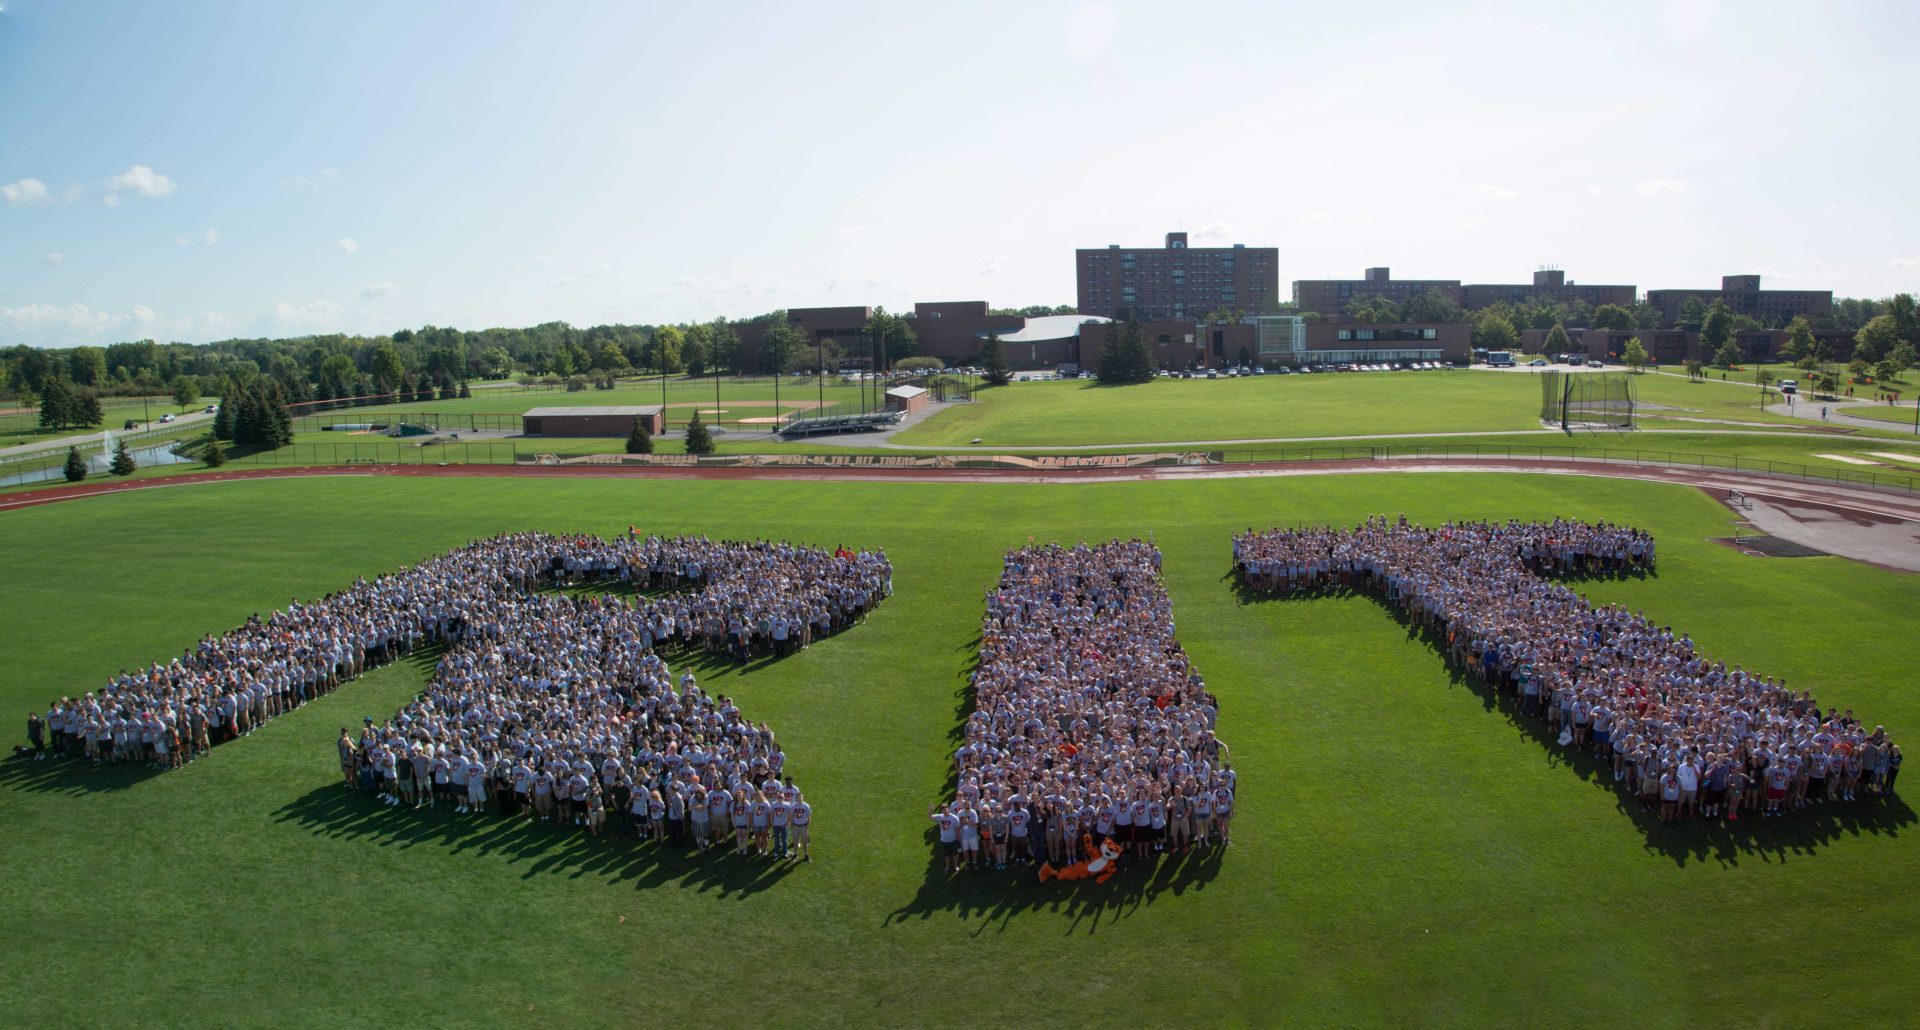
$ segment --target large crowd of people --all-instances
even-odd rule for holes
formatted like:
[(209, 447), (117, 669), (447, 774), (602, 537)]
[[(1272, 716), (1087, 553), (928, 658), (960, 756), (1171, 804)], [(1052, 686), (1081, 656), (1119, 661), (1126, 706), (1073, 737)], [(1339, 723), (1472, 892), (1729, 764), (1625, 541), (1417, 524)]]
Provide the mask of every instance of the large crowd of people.
[[(448, 805), (462, 813), (519, 814), (603, 833), (608, 824), (652, 839), (686, 841), (704, 850), (730, 839), (738, 852), (807, 855), (812, 809), (784, 771), (786, 757), (768, 726), (747, 720), (729, 697), (704, 691), (689, 672), (674, 679), (660, 651), (684, 647), (727, 654), (739, 661), (797, 650), (858, 620), (891, 591), (891, 568), (883, 552), (826, 551), (781, 543), (642, 537), (631, 531), (618, 539), (524, 533), (484, 540), (306, 604), (300, 602), (220, 636), (208, 636), (172, 662), (122, 672), (96, 691), (53, 702), (41, 723), (53, 754), (171, 768), (307, 702), (371, 667), (430, 643), (446, 646), (428, 690), (382, 723), (368, 718), (358, 734), (342, 729), (339, 752), (347, 785), (376, 792), (389, 804)], [(645, 594), (633, 601), (563, 589), (593, 583), (620, 583)]]
[(1236, 783), (1226, 746), (1215, 737), (1218, 705), (1175, 638), (1171, 604), (1159, 578), (1160, 552), (1150, 544), (1135, 540), (1091, 546), (1031, 546), (1008, 553), (998, 586), (988, 593), (976, 668), (971, 677), (976, 702), (953, 758), (957, 784), (954, 799), (929, 810), (949, 872), (1024, 864), (1062, 866), (1097, 855), (1098, 842), (1112, 841), (1135, 861), (1161, 853), (1230, 843)]
[(1786, 682), (1705, 657), (1689, 637), (1618, 605), (1596, 605), (1544, 574), (1631, 574), (1655, 564), (1654, 540), (1631, 527), (1560, 520), (1537, 523), (1454, 523), (1429, 528), (1375, 515), (1351, 530), (1320, 526), (1246, 533), (1233, 540), (1235, 566), (1250, 590), (1374, 589), (1444, 641), (1450, 657), (1544, 723), (1561, 746), (1590, 750), (1626, 789), (1663, 820), (1784, 815), (1797, 808), (1891, 793), (1903, 757), (1882, 726), (1869, 727), (1850, 710), (1822, 709), (1808, 691), (1792, 691)]

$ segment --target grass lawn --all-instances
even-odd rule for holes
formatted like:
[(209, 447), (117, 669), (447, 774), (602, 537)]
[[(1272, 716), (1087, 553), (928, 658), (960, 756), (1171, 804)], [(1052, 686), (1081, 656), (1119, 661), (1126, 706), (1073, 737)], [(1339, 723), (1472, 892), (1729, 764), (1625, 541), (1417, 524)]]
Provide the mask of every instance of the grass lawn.
[(119, 432), (128, 418), (145, 423), (149, 414), (156, 422), (161, 415), (195, 411), (207, 404), (217, 403), (217, 398), (203, 398), (185, 408), (175, 405), (171, 397), (155, 397), (143, 401), (139, 398), (115, 397), (101, 397), (102, 421), (94, 426), (68, 427), (55, 430), (39, 428), (37, 410), (21, 410), (15, 401), (0, 400), (0, 447), (9, 447), (34, 443), (39, 441), (105, 429)]
[(1910, 430), (1915, 421), (1914, 407), (1912, 401), (1891, 406), (1883, 404), (1853, 404), (1838, 408), (1841, 413), (1852, 416), (1887, 422), (1896, 427), (1903, 425)]
[[(1354, 521), (1375, 510), (1421, 518), (1574, 516), (1632, 521), (1659, 536), (1658, 576), (1582, 587), (1685, 629), (1712, 655), (1782, 676), (1909, 739), (1920, 716), (1903, 632), (1861, 633), (1920, 603), (1920, 580), (1837, 559), (1753, 559), (1705, 540), (1729, 532), (1730, 514), (1695, 490), (1608, 480), (1433, 474), (1073, 486), (468, 480), (286, 480), (147, 491), (0, 514), (10, 589), (0, 595), (1, 699), (17, 716), (53, 693), (91, 688), (120, 666), (164, 657), (245, 617), (506, 529), (695, 532), (886, 548), (896, 565), (896, 595), (862, 626), (779, 663), (702, 677), (775, 727), (816, 810), (817, 862), (789, 870), (490, 822), (396, 812), (339, 789), (330, 743), (341, 725), (394, 709), (425, 682), (426, 661), (389, 666), (175, 774), (0, 760), (0, 862), (10, 873), (0, 924), (16, 928), (15, 959), (0, 967), (0, 1007), (12, 1025), (205, 1022), (288, 1025), (324, 1012), (330, 1024), (617, 1025), (656, 1022), (996, 1025), (1063, 1010), (1072, 1023), (1544, 1024), (1578, 1013), (1631, 1012), (1636, 1025), (1815, 1024), (1841, 1008), (1879, 1024), (1903, 1023), (1916, 1004), (1916, 815), (1902, 800), (1740, 825), (1739, 833), (1650, 823), (1584, 761), (1571, 762), (1450, 673), (1434, 650), (1367, 598), (1243, 601), (1227, 574), (1229, 533), (1255, 525)], [(950, 881), (936, 874), (923, 812), (943, 790), (986, 589), (1006, 549), (1032, 537), (1074, 540), (1151, 532), (1161, 547), (1181, 637), (1222, 702), (1221, 731), (1243, 780), (1233, 849), (1087, 884), (1040, 886), (1009, 872)]]
[[(616, 389), (610, 391), (591, 389), (575, 392), (500, 387), (475, 389), (471, 398), (387, 404), (320, 412), (321, 416), (334, 421), (358, 421), (363, 412), (369, 421), (379, 421), (395, 413), (519, 414), (536, 407), (561, 406), (654, 405), (663, 403), (660, 380), (620, 380)], [(774, 387), (771, 377), (741, 378), (721, 377), (719, 397), (724, 421), (773, 415), (776, 410), (795, 412), (823, 402), (829, 407), (844, 403), (859, 404), (862, 389), (830, 375), (823, 389), (813, 377), (782, 377), (778, 409), (774, 408)], [(714, 378), (689, 379), (675, 376), (667, 381), (666, 397), (671, 425), (682, 425), (693, 410), (712, 411), (715, 394)], [(737, 410), (727, 409), (730, 403), (749, 402)]]
[(980, 392), (973, 404), (957, 405), (899, 434), (897, 443), (933, 447), (967, 443), (977, 437), (987, 446), (1025, 446), (1408, 433), (1435, 433), (1539, 428), (1540, 386), (1534, 377), (1460, 371), (1269, 376), (1215, 380), (1158, 380), (1133, 386), (1105, 386), (1082, 380), (1016, 383)]

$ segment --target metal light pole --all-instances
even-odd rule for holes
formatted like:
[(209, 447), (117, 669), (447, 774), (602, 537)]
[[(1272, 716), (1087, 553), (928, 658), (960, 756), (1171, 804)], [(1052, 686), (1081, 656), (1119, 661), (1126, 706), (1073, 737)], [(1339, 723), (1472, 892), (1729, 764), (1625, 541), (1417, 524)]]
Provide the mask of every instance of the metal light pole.
[(662, 361), (660, 374), (662, 391), (662, 414), (661, 429), (663, 433), (668, 429), (667, 383), (668, 376)]
[(820, 410), (824, 408), (824, 379), (825, 375), (824, 362), (824, 337), (816, 334), (816, 366), (817, 402), (816, 415), (820, 414)]

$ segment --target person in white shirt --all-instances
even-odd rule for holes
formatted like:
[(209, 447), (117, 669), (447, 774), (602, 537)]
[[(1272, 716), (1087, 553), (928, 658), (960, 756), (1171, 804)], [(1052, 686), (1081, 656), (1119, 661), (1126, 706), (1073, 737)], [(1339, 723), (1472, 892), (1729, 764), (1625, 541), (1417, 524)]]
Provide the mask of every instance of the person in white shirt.
[(795, 791), (789, 810), (790, 839), (798, 853), (800, 861), (810, 862), (810, 830), (812, 807), (805, 799), (804, 793)]

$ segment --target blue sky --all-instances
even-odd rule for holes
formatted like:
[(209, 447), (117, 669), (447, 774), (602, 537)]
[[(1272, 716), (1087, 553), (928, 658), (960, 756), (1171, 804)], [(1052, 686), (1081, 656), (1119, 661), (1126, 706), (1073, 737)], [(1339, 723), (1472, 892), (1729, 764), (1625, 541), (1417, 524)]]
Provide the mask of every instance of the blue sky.
[(1512, 283), (1551, 263), (1578, 281), (1709, 287), (1724, 273), (1761, 272), (1770, 284), (1876, 297), (1920, 287), (1920, 211), (1909, 190), (1920, 155), (1914, 111), (1920, 7), (1912, 4), (1322, 4), (845, 4), (143, 3), (0, 0), (0, 346), (388, 331), (405, 326), (681, 321), (799, 306), (981, 298), (998, 305), (1074, 302), (1073, 247), (1156, 244), (1165, 231), (1280, 248), (1280, 279), (1346, 276), (1386, 263), (1399, 275)]

